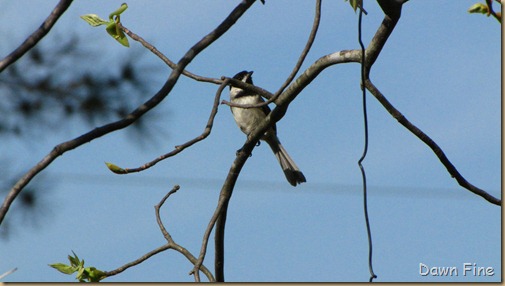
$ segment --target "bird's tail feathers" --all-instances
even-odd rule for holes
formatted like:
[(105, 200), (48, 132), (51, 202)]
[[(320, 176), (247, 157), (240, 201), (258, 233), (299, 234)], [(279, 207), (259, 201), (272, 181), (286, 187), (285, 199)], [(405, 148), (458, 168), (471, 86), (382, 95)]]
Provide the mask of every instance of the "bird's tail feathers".
[(295, 186), (306, 181), (305, 177), (296, 164), (281, 144), (278, 142), (277, 146), (272, 146), (272, 144), (269, 144), (272, 148), (276, 157), (280, 164), (288, 182), (293, 186)]

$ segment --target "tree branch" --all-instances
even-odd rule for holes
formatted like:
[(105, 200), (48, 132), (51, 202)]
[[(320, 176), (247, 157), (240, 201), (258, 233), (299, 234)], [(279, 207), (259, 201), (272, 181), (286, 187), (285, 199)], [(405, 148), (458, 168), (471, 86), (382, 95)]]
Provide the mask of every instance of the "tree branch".
[[(147, 49), (160, 58), (164, 62), (172, 69), (175, 69), (177, 66), (177, 64), (173, 62), (155, 47), (144, 39), (127, 28), (123, 26), (121, 22), (117, 22), (118, 26), (131, 38), (136, 41), (140, 43)], [(207, 82), (221, 85), (222, 81), (218, 79), (205, 77), (194, 74), (186, 70), (182, 70), (182, 74), (190, 78), (200, 82)]]
[(0, 73), (6, 68), (10, 65), (15, 62), (20, 58), (28, 51), (32, 48), (48, 33), (60, 17), (67, 9), (71, 4), (74, 0), (60, 0), (60, 1), (50, 14), (37, 30), (34, 31), (21, 45), (0, 61)]
[[(195, 257), (185, 248), (176, 243), (168, 232), (163, 224), (162, 220), (161, 220), (159, 211), (169, 196), (178, 191), (180, 187), (176, 184), (170, 192), (165, 195), (165, 196), (155, 208), (157, 222), (160, 228), (160, 229), (171, 248), (177, 251), (183, 255), (194, 265), (198, 259)], [(210, 271), (203, 265), (202, 265), (200, 270), (205, 274), (210, 282), (215, 282), (215, 279)]]
[(125, 128), (134, 122), (144, 114), (159, 104), (170, 92), (175, 85), (184, 68), (202, 51), (225, 33), (245, 12), (256, 0), (243, 0), (229, 15), (220, 25), (189, 49), (183, 57), (179, 61), (176, 68), (172, 71), (162, 88), (151, 98), (122, 119), (94, 129), (76, 138), (58, 145), (54, 147), (52, 151), (26, 173), (11, 189), (7, 195), (0, 209), (0, 225), (11, 205), (17, 196), (30, 181), (53, 161), (64, 153), (109, 133)]
[(147, 253), (141, 257), (118, 268), (114, 270), (105, 272), (105, 277), (108, 277), (116, 275), (121, 273), (129, 268), (137, 265), (143, 262), (153, 256), (164, 251), (172, 248), (170, 244), (168, 243), (155, 249)]
[[(149, 252), (141, 257), (118, 268), (114, 270), (105, 272), (105, 277), (113, 276), (121, 273), (129, 268), (137, 265), (143, 262), (153, 256), (166, 250), (172, 249), (184, 255), (190, 262), (194, 264), (197, 259), (185, 248), (176, 243), (168, 232), (164, 226), (162, 221), (160, 217), (160, 210), (165, 202), (169, 197), (180, 189), (180, 186), (176, 185), (167, 193), (155, 207), (155, 211), (156, 219), (161, 231), (168, 243)], [(215, 280), (212, 274), (206, 267), (202, 265), (200, 270), (206, 275), (210, 282), (214, 282)]]
[(210, 135), (213, 125), (215, 117), (218, 111), (219, 104), (220, 98), (222, 91), (228, 84), (229, 79), (225, 79), (220, 86), (217, 91), (215, 97), (212, 109), (207, 123), (202, 134), (180, 145), (175, 146), (174, 150), (159, 157), (137, 168), (122, 168), (117, 171), (113, 171), (114, 173), (119, 174), (127, 174), (136, 172), (140, 172), (152, 167), (159, 162), (168, 158), (176, 155), (181, 152), (185, 149), (206, 138)]
[(307, 42), (296, 64), (291, 73), (286, 80), (274, 95), (274, 98), (277, 98), (291, 82), (299, 71), (307, 55), (311, 48), (316, 36), (318, 29), (320, 21), (321, 15), (321, 0), (316, 0), (315, 14), (311, 31)]
[(432, 150), (446, 168), (451, 177), (455, 178), (459, 185), (482, 197), (491, 203), (497, 205), (501, 205), (501, 200), (492, 196), (483, 190), (469, 183), (458, 171), (446, 156), (442, 149), (426, 134), (412, 123), (386, 99), (382, 93), (377, 89), (370, 79), (366, 79), (365, 86), (384, 107), (391, 115), (394, 118), (402, 125), (432, 149)]
[(373, 64), (378, 57), (388, 38), (391, 34), (401, 15), (402, 5), (409, 0), (377, 0), (377, 1), (386, 15), (380, 27), (374, 36), (366, 51), (366, 75), (365, 86), (384, 107), (387, 111), (405, 127), (427, 145), (428, 145), (446, 168), (451, 176), (456, 179), (461, 186), (474, 193), (482, 197), (491, 203), (501, 206), (501, 200), (492, 196), (483, 190), (471, 184), (459, 173), (455, 167), (446, 156), (442, 149), (427, 135), (404, 117), (382, 94), (373, 84), (369, 78), (370, 71)]

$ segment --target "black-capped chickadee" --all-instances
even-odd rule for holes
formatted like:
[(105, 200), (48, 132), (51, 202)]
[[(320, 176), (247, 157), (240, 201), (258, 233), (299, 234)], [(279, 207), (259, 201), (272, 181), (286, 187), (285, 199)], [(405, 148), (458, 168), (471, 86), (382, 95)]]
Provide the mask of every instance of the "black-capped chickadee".
[[(304, 176), (295, 163), (281, 144), (277, 136), (275, 123), (271, 128), (267, 130), (260, 140), (266, 141), (271, 148), (280, 164), (285, 175), (289, 183), (294, 186), (306, 181)], [(256, 108), (250, 108), (230, 107), (235, 120), (240, 129), (248, 136), (270, 112), (270, 108), (266, 105)], [(265, 101), (263, 99), (259, 94), (252, 94), (243, 90), (241, 88), (230, 86), (230, 99), (232, 103), (244, 105), (247, 104), (257, 104)], [(252, 79), (253, 72), (242, 71), (235, 75), (233, 78), (249, 84), (253, 84)]]

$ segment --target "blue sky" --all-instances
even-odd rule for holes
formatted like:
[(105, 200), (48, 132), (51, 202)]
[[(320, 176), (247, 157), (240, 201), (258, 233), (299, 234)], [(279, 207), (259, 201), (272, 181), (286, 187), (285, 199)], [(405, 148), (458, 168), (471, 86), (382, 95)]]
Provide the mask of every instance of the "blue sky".
[[(237, 150), (245, 140), (226, 106), (220, 107), (212, 133), (206, 140), (142, 173), (123, 176), (112, 175), (104, 166), (104, 160), (125, 167), (137, 167), (201, 133), (207, 120), (216, 87), (181, 78), (173, 91), (156, 109), (159, 115), (151, 122), (161, 134), (156, 142), (139, 145), (124, 130), (101, 138), (65, 154), (44, 171), (44, 176), (58, 180), (45, 190), (46, 215), (34, 224), (26, 222), (7, 240), (0, 242), (0, 273), (19, 268), (3, 281), (73, 281), (73, 277), (63, 275), (48, 267), (49, 263), (64, 262), (73, 249), (88, 265), (111, 271), (165, 243), (156, 223), (153, 206), (177, 183), (182, 189), (169, 199), (161, 213), (174, 239), (194, 253), (199, 253), (201, 238), (217, 202), (219, 191)], [(231, 202), (227, 219), (225, 273), (227, 281), (368, 281), (367, 241), (362, 206), (361, 177), (357, 162), (363, 149), (363, 125), (358, 64), (348, 64), (329, 67), (291, 103), (287, 115), (277, 125), (280, 140), (306, 176), (308, 182), (293, 189), (288, 183), (266, 143), (255, 149), (239, 177)], [(466, 179), (495, 196), (501, 197), (501, 109), (500, 28), (496, 20), (465, 12), (476, 1), (408, 1), (404, 7), (402, 17), (371, 72), (371, 79), (390, 101), (410, 120), (435, 140)], [(370, 94), (368, 102), (370, 136), (368, 155), (364, 161), (369, 187), (369, 210), (374, 246), (374, 269), (379, 282), (404, 281), (471, 281), (496, 282), (501, 280), (501, 209), (459, 187), (428, 147), (395, 121)], [(231, 76), (242, 69), (254, 70), (255, 84), (274, 92), (292, 69), (307, 39), (313, 19), (314, 1), (267, 1), (266, 5), (254, 4), (229, 32), (197, 57), (187, 68), (192, 72), (210, 77)], [(152, 43), (174, 61), (220, 22), (239, 1), (213, 1), (128, 1), (129, 8), (122, 16), (123, 24)], [(82, 14), (95, 13), (105, 18), (124, 1), (75, 1), (53, 30), (59, 37), (77, 32), (97, 54), (84, 67), (106, 73), (119, 57), (135, 55), (143, 47), (133, 42), (128, 50), (117, 44), (100, 29), (91, 27), (78, 18)], [(320, 29), (303, 69), (322, 56), (340, 50), (357, 48), (357, 16), (343, 0), (324, 1)], [(57, 1), (1, 1), (0, 21), (3, 36), (10, 39), (0, 43), (2, 57), (14, 48), (45, 19)], [(168, 251), (105, 281), (194, 281), (187, 273), (193, 268), (180, 254)], [(1, 144), (0, 154), (16, 154), (6, 172), (17, 172), (39, 161), (55, 145), (86, 132), (90, 127), (72, 122), (69, 127), (31, 143), (21, 143), (13, 139)], [(364, 18), (364, 41), (368, 43), (384, 16), (374, 0), (365, 4), (369, 15)], [(138, 59), (160, 69), (151, 79), (153, 93), (160, 87), (170, 72), (149, 53)], [(460, 275), (449, 277), (422, 276), (418, 273), (420, 263), (433, 267), (458, 267)], [(494, 268), (494, 276), (463, 275), (463, 263)], [(211, 249), (204, 264), (212, 268), (213, 254)], [(49, 36), (42, 41), (48, 45), (56, 38)]]

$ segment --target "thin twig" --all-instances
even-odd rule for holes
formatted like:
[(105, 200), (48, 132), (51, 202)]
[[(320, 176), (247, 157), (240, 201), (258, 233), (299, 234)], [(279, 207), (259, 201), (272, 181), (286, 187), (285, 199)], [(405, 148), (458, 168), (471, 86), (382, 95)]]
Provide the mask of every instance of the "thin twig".
[[(193, 264), (197, 263), (197, 258), (190, 253), (187, 249), (176, 243), (166, 229), (161, 219), (160, 214), (160, 210), (165, 202), (169, 197), (180, 189), (179, 185), (175, 185), (172, 190), (165, 195), (162, 199), (155, 207), (155, 211), (157, 222), (160, 228), (160, 229), (171, 248), (177, 251), (183, 255)], [(208, 277), (209, 282), (215, 282), (215, 279), (212, 274), (208, 269), (208, 268), (201, 264), (200, 270)]]
[(17, 266), (16, 268), (14, 268), (2, 274), (0, 274), (0, 280), (13, 273), (17, 271), (18, 270)]
[(171, 249), (171, 245), (167, 243), (168, 244), (166, 244), (155, 249), (147, 253), (141, 257), (118, 268), (114, 270), (105, 272), (105, 277), (108, 277), (116, 275), (121, 273), (129, 268), (137, 265), (143, 262), (153, 256), (166, 250)]
[(166, 229), (163, 224), (160, 216), (160, 210), (163, 205), (168, 198), (173, 194), (177, 192), (180, 188), (180, 186), (179, 185), (175, 185), (172, 189), (172, 190), (167, 193), (157, 205), (155, 205), (155, 213), (157, 221), (158, 224), (162, 233), (169, 244), (174, 242), (173, 238), (171, 236)]
[(174, 156), (196, 143), (203, 140), (209, 136), (211, 132), (216, 114), (217, 114), (219, 105), (220, 98), (222, 91), (228, 84), (228, 79), (225, 79), (220, 86), (217, 91), (215, 97), (212, 109), (207, 123), (202, 133), (198, 136), (180, 145), (175, 146), (174, 150), (159, 157), (139, 167), (135, 168), (125, 168), (118, 171), (114, 173), (119, 174), (127, 174), (136, 172), (140, 172), (152, 167), (159, 162), (168, 158)]
[[(122, 25), (119, 21), (118, 25), (129, 37), (136, 41), (140, 43), (146, 48), (161, 59), (164, 62), (172, 69), (176, 68), (177, 64), (173, 62), (155, 47), (141, 37)], [(199, 76), (190, 72), (186, 70), (182, 70), (182, 74), (190, 78), (200, 82), (207, 82), (221, 85), (222, 81), (218, 79)]]
[(321, 15), (321, 0), (316, 0), (315, 14), (311, 31), (309, 37), (305, 46), (296, 64), (291, 73), (286, 80), (279, 89), (274, 95), (276, 99), (292, 81), (296, 75), (299, 71), (307, 55), (311, 48), (316, 36), (318, 29), (320, 21)]
[[(145, 261), (151, 257), (157, 254), (167, 250), (172, 249), (184, 255), (190, 262), (194, 264), (197, 259), (185, 248), (176, 243), (166, 229), (163, 224), (159, 214), (160, 209), (168, 198), (169, 197), (181, 188), (177, 185), (170, 190), (155, 207), (155, 213), (157, 222), (164, 236), (168, 243), (149, 252), (141, 257), (118, 268), (114, 270), (105, 272), (105, 277), (113, 276), (121, 273), (129, 268), (137, 265)], [(203, 265), (201, 267), (201, 271), (206, 275), (210, 282), (214, 282), (215, 280), (211, 272)]]
[[(7, 56), (0, 61), (0, 73), (6, 68), (10, 65), (15, 62), (36, 45), (51, 29), (63, 13), (66, 11), (73, 1), (74, 0), (61, 0), (52, 11), (50, 15), (46, 19), (40, 26), (37, 30), (36, 30), (18, 47)], [(28, 15), (23, 15), (24, 18)]]

